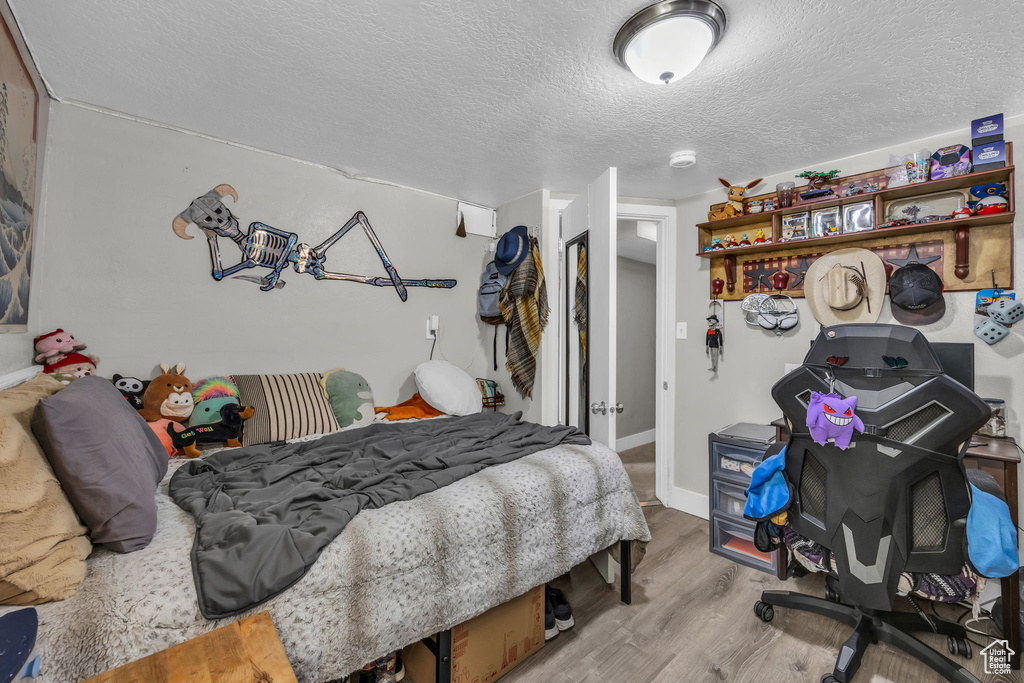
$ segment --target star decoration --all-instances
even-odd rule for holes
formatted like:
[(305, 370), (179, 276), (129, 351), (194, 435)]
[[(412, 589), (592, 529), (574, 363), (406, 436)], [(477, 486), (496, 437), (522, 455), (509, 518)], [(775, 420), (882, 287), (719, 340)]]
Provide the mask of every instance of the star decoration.
[(786, 271), (790, 273), (796, 277), (795, 281), (789, 286), (790, 289), (794, 289), (801, 285), (804, 280), (807, 271), (809, 267), (806, 256), (802, 256), (795, 268), (786, 268)]
[(744, 286), (744, 291), (750, 292), (758, 290), (762, 285), (771, 290), (773, 289), (770, 278), (774, 271), (768, 269), (766, 261), (757, 261), (754, 269), (750, 272), (744, 272), (744, 277), (749, 278), (753, 281), (749, 287)]
[(919, 263), (923, 265), (926, 265), (942, 258), (940, 255), (924, 258), (919, 256), (916, 248), (916, 244), (911, 244), (907, 257), (904, 259), (886, 259), (887, 262), (895, 266), (900, 267), (906, 266), (910, 263)]

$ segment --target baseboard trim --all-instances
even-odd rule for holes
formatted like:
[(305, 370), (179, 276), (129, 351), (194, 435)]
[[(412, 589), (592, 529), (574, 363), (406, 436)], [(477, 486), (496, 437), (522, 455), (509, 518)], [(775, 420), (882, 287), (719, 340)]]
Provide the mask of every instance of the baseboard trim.
[(20, 370), (14, 371), (8, 374), (0, 375), (0, 390), (4, 390), (18, 385), (33, 378), (37, 373), (41, 371), (41, 366), (33, 366)]
[(650, 429), (639, 433), (616, 439), (616, 451), (621, 451), (626, 450), (654, 442), (656, 439), (656, 429)]
[(671, 492), (671, 498), (670, 503), (666, 503), (667, 506), (704, 519), (709, 519), (709, 513), (710, 505), (709, 496), (685, 489), (674, 485)]

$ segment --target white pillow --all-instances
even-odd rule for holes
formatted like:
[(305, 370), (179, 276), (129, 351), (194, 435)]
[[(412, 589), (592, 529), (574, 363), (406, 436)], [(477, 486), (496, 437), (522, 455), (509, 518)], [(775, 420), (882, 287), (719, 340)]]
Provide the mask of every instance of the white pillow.
[(463, 370), (443, 360), (422, 362), (414, 371), (416, 384), (421, 397), (432, 407), (449, 415), (460, 416), (482, 412), (482, 397), (476, 381)]

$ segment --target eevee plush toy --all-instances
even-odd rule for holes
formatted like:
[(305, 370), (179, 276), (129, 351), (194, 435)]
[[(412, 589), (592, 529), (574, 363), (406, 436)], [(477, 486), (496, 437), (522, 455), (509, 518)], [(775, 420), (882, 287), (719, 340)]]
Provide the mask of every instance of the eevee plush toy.
[(721, 210), (709, 212), (708, 217), (709, 221), (730, 218), (744, 214), (744, 206), (743, 202), (746, 191), (751, 189), (761, 183), (764, 178), (759, 178), (749, 183), (745, 186), (741, 185), (733, 185), (728, 181), (722, 178), (718, 178), (719, 182), (728, 189), (728, 202)]

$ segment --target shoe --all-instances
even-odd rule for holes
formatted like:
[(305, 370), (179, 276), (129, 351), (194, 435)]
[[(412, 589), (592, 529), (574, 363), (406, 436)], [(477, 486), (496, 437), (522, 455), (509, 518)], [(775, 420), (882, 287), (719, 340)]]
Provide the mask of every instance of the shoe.
[(558, 636), (559, 630), (557, 627), (555, 616), (552, 605), (545, 592), (545, 642), (549, 641)]
[(556, 627), (558, 631), (565, 631), (571, 629), (575, 624), (572, 614), (570, 604), (566, 599), (563, 592), (556, 588), (548, 587), (546, 591), (547, 601), (551, 605)]

